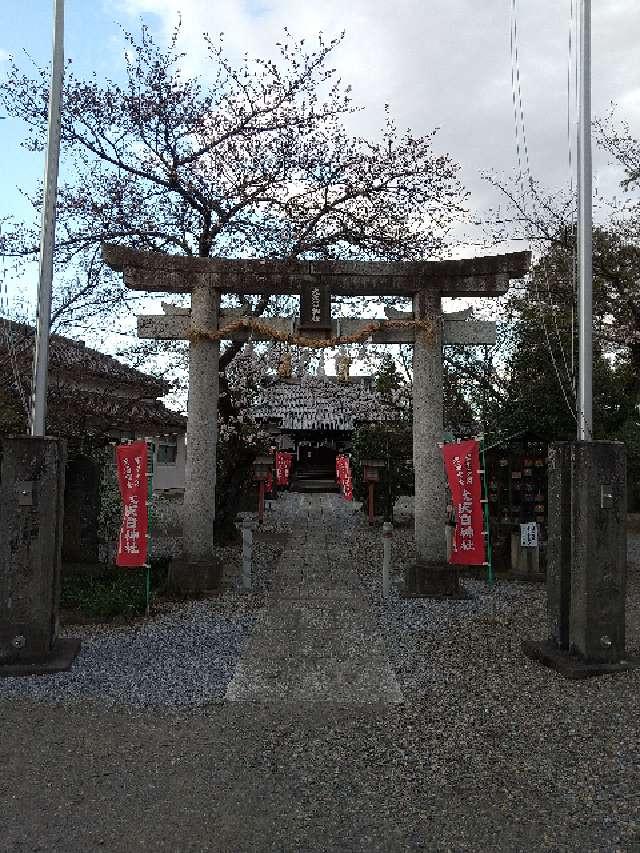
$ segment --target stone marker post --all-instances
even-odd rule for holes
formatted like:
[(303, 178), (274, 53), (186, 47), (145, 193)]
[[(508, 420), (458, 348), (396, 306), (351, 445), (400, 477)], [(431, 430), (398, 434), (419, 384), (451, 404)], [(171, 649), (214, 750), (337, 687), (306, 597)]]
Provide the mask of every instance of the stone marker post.
[(623, 670), (640, 665), (640, 660), (629, 658), (625, 651), (626, 535), (626, 464), (625, 449), (623, 443), (602, 441), (588, 442), (556, 443), (550, 448), (549, 507), (549, 559), (547, 580), (549, 635), (544, 641), (524, 640), (522, 646), (526, 655), (547, 665), (574, 679)]
[(243, 591), (250, 592), (252, 587), (252, 554), (253, 532), (255, 525), (253, 521), (246, 519), (241, 522), (242, 538), (242, 555), (243, 559), (242, 568), (242, 583)]
[(80, 645), (79, 639), (58, 638), (61, 548), (62, 544), (66, 442), (54, 438), (7, 437), (0, 442), (0, 676), (32, 675), (69, 669)]
[(384, 521), (383, 524), (383, 571), (382, 576), (383, 598), (388, 599), (390, 591), (390, 573), (391, 557), (392, 535), (393, 526), (391, 522)]
[(549, 636), (559, 649), (569, 650), (570, 605), (571, 599), (571, 512), (572, 508), (571, 491), (571, 442), (557, 442), (550, 446), (548, 454), (548, 531), (547, 554), (547, 607)]
[(569, 648), (587, 662), (616, 664), (625, 656), (626, 535), (626, 458), (624, 444), (617, 442), (578, 442), (572, 445), (572, 467), (573, 489), (571, 589)]

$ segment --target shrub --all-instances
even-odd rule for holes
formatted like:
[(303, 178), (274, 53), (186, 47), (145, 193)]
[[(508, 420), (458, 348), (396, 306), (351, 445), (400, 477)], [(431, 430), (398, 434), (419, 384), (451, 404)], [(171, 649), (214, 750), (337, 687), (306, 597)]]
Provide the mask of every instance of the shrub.
[(380, 479), (375, 488), (375, 514), (391, 517), (393, 505), (400, 495), (414, 495), (414, 474), (412, 460), (412, 426), (410, 421), (400, 421), (392, 424), (373, 424), (360, 426), (354, 431), (352, 445), (352, 468), (354, 499), (363, 501), (363, 507), (366, 512), (367, 486), (364, 482), (362, 461), (368, 459), (379, 459), (387, 464), (380, 471)]
[[(110, 568), (101, 575), (93, 576), (78, 573), (62, 575), (61, 604), (63, 608), (80, 611), (83, 616), (95, 618), (131, 617), (144, 614), (146, 609), (146, 569), (133, 569)], [(168, 560), (151, 561), (151, 591), (154, 592), (162, 589), (166, 583)]]

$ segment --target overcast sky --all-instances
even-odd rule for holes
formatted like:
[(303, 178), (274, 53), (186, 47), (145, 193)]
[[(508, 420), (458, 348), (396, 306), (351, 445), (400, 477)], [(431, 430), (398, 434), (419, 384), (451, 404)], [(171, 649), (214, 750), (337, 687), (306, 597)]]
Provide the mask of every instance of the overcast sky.
[[(462, 166), (462, 179), (471, 193), (470, 206), (482, 217), (495, 198), (480, 177), (482, 171), (511, 174), (517, 165), (512, 97), (510, 40), (512, 0), (271, 0), (66, 0), (66, 54), (74, 59), (76, 73), (113, 74), (122, 66), (122, 38), (117, 22), (130, 29), (141, 18), (158, 34), (168, 34), (181, 13), (183, 24), (183, 43), (191, 69), (205, 76), (208, 70), (200, 33), (224, 31), (229, 51), (263, 56), (272, 53), (285, 25), (297, 37), (312, 37), (321, 30), (328, 37), (346, 30), (345, 39), (334, 60), (345, 82), (353, 84), (354, 100), (366, 108), (356, 119), (359, 130), (374, 135), (383, 123), (383, 103), (388, 102), (401, 130), (409, 126), (416, 135), (441, 127), (434, 147), (450, 153)], [(568, 45), (572, 0), (518, 0), (519, 59), (531, 171), (552, 191), (568, 184), (567, 97)], [(593, 0), (593, 114), (605, 115), (613, 101), (636, 133), (640, 133), (640, 8), (637, 0)], [(0, 7), (0, 69), (9, 55), (28, 50), (39, 62), (47, 62), (51, 46), (51, 0), (2, 0)], [(19, 150), (20, 128), (13, 120), (0, 121), (0, 142), (3, 160), (0, 215), (26, 213), (18, 187), (30, 188), (43, 171), (42, 156)], [(620, 176), (597, 149), (594, 153), (594, 180), (600, 193), (615, 194)]]
[[(472, 206), (481, 212), (493, 201), (488, 187), (479, 178), (483, 170), (506, 174), (517, 166), (512, 98), (510, 41), (512, 0), (317, 0), (265, 0), (126, 0), (124, 7), (130, 15), (153, 16), (154, 23), (168, 32), (181, 12), (192, 68), (206, 72), (200, 33), (224, 31), (227, 45), (238, 52), (268, 53), (286, 25), (296, 35), (310, 36), (321, 30), (329, 36), (345, 30), (347, 35), (335, 61), (343, 79), (353, 84), (355, 101), (368, 108), (357, 118), (361, 129), (374, 134), (382, 123), (382, 105), (388, 101), (399, 124), (421, 134), (436, 126), (441, 128), (437, 143), (462, 165), (465, 184), (472, 193)], [(572, 0), (517, 0), (520, 71), (531, 172), (552, 189), (560, 188), (568, 179), (567, 82)], [(640, 4), (635, 0), (595, 0), (593, 4), (593, 114), (604, 115), (615, 100), (622, 115), (640, 132)], [(616, 192), (618, 173), (596, 152), (593, 175), (600, 192)]]

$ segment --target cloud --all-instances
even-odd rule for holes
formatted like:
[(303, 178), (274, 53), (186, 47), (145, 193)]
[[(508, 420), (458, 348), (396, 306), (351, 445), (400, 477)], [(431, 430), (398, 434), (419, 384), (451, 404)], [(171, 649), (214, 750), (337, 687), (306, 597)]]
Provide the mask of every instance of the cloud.
[[(374, 135), (383, 124), (383, 104), (388, 101), (400, 128), (409, 127), (418, 135), (440, 126), (435, 147), (448, 152), (462, 165), (463, 177), (477, 209), (484, 209), (493, 201), (491, 189), (479, 178), (482, 170), (508, 174), (516, 167), (515, 129), (512, 99), (510, 36), (510, 1), (489, 0), (430, 0), (429, 4), (418, 0), (325, 0), (313, 3), (282, 0), (123, 0), (129, 15), (154, 15), (163, 34), (169, 34), (180, 13), (188, 70), (207, 75), (208, 59), (201, 38), (203, 30), (215, 35), (223, 30), (227, 47), (231, 55), (275, 55), (274, 45), (286, 25), (294, 37), (312, 38), (321, 30), (328, 38), (345, 29), (347, 36), (335, 56), (335, 64), (342, 78), (353, 85), (354, 100), (367, 108), (357, 116), (358, 131)], [(533, 175), (555, 190), (568, 180), (567, 87), (570, 0), (539, 0), (520, 6), (518, 19), (520, 72), (529, 156)], [(637, 45), (640, 41), (640, 21), (635, 0), (610, 0), (593, 10), (593, 115), (604, 115), (615, 100), (633, 128), (640, 126), (640, 65), (637, 61)], [(620, 175), (608, 166), (605, 155), (595, 151), (594, 166), (602, 193), (613, 192)], [(575, 122), (575, 109), (570, 110), (569, 120)]]
[(10, 52), (3, 48), (0, 48), (0, 63), (3, 63), (8, 61), (10, 57)]

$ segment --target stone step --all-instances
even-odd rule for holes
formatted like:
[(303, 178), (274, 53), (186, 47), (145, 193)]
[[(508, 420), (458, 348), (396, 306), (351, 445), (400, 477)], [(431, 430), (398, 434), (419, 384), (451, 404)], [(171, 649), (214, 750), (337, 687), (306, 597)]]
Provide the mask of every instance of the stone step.
[(335, 493), (339, 492), (339, 487), (335, 480), (325, 479), (312, 479), (298, 480), (295, 477), (291, 484), (290, 490), (293, 492), (310, 493)]
[(321, 632), (310, 628), (298, 628), (295, 632), (273, 628), (264, 629), (253, 635), (246, 649), (246, 655), (256, 657), (282, 661), (295, 660), (299, 658), (312, 659), (353, 660), (357, 658), (372, 658), (376, 656), (384, 658), (386, 650), (383, 638), (379, 636), (372, 636), (362, 626), (353, 624), (348, 627), (335, 628)]
[(377, 627), (368, 602), (362, 601), (358, 608), (345, 608), (338, 605), (302, 606), (293, 602), (281, 602), (273, 601), (270, 607), (261, 612), (254, 629), (266, 634), (270, 631), (295, 635), (301, 632), (315, 631), (325, 633), (345, 630), (358, 632), (366, 631), (377, 637)]

